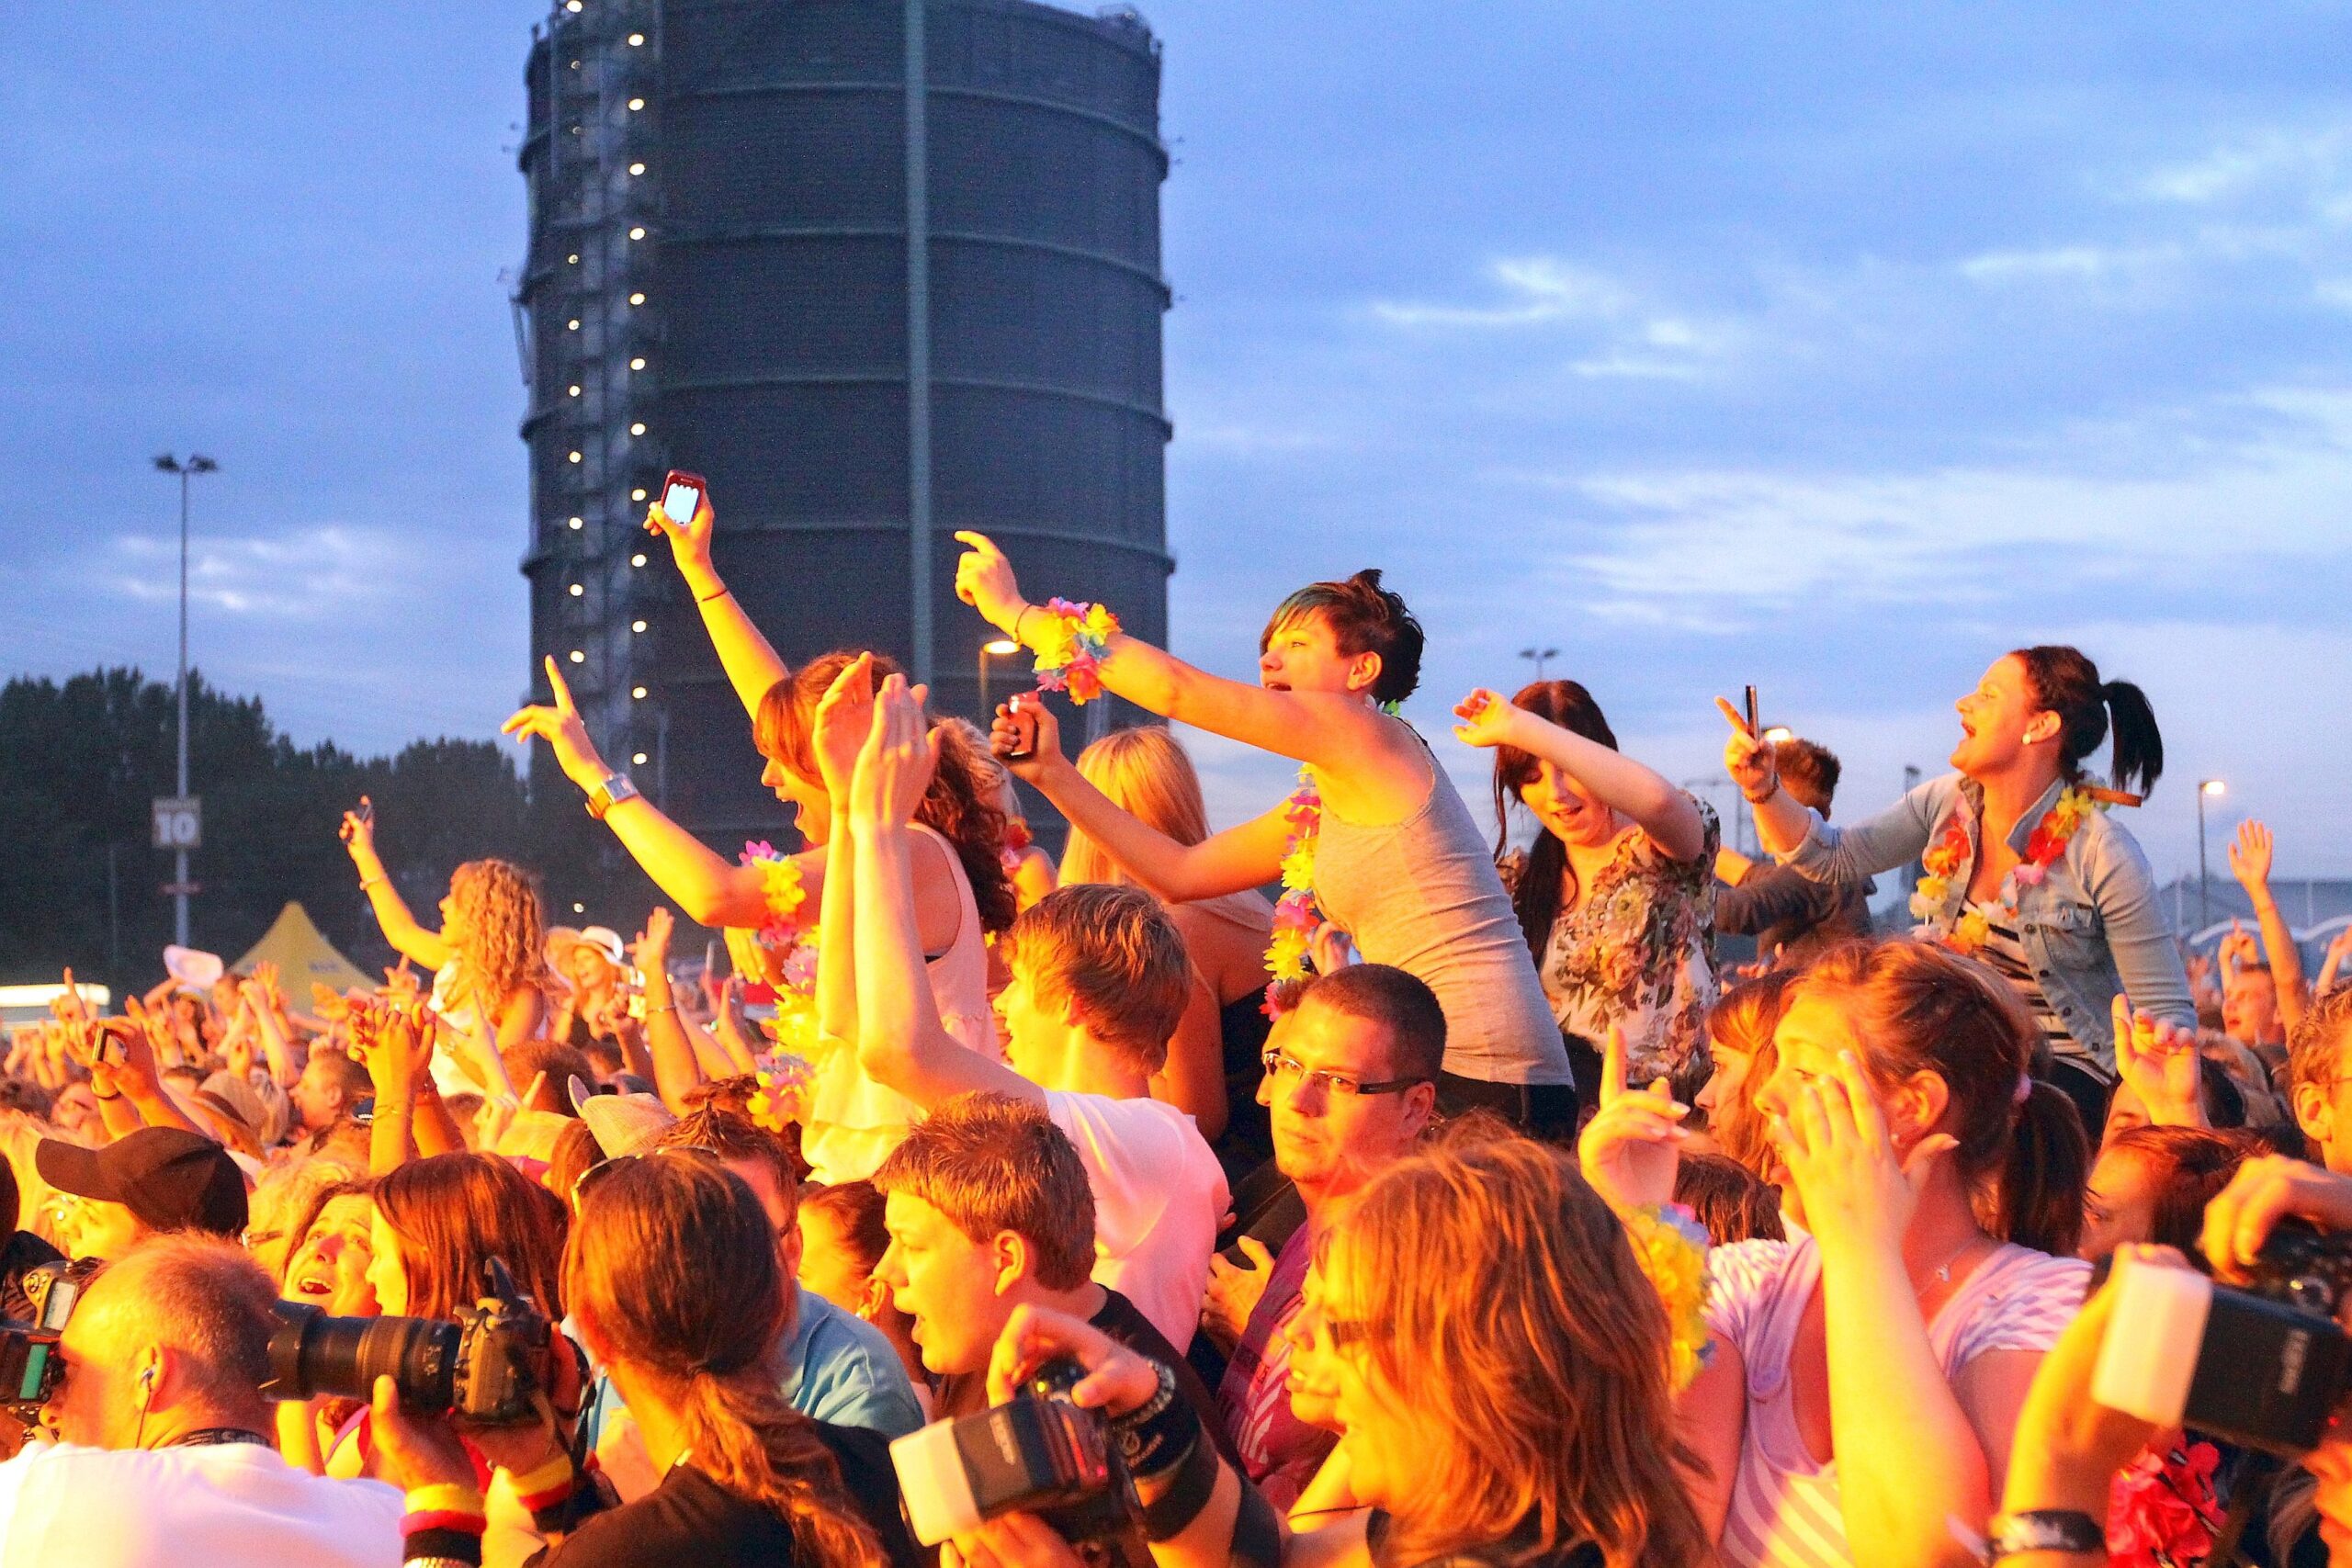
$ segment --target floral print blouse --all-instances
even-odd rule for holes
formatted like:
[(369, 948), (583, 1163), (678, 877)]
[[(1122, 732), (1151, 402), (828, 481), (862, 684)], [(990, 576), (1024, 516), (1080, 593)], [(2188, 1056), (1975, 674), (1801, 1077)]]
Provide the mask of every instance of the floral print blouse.
[[(1538, 964), (1540, 980), (1561, 1028), (1601, 1050), (1612, 1021), (1625, 1034), (1629, 1084), (1673, 1076), (1688, 1061), (1703, 1031), (1703, 1015), (1717, 997), (1714, 955), (1714, 859), (1722, 839), (1719, 819), (1707, 802), (1691, 797), (1703, 824), (1702, 851), (1687, 863), (1667, 857), (1639, 826), (1626, 829), (1578, 907), (1561, 910)], [(1525, 851), (1514, 851), (1501, 863), (1502, 878), (1514, 891), (1525, 866)], [(1564, 895), (1576, 896), (1572, 874)]]

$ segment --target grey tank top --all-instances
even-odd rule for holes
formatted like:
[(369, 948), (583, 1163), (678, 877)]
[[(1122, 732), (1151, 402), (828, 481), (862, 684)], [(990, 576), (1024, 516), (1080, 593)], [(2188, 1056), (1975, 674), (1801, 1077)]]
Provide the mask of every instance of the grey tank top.
[(1401, 823), (1375, 827), (1350, 824), (1326, 807), (1321, 819), (1315, 858), (1315, 892), (1324, 917), (1347, 930), (1364, 960), (1401, 967), (1432, 988), (1447, 1018), (1445, 1069), (1461, 1077), (1513, 1084), (1566, 1085), (1573, 1081), (1565, 1044), (1488, 848), (1458, 793), (1423, 742), (1432, 784), (1422, 806)]

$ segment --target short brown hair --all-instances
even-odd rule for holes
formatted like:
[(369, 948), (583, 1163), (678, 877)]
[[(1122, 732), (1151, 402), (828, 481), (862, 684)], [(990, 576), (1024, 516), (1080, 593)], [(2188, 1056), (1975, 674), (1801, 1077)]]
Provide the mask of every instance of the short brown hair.
[(523, 1109), (551, 1111), (570, 1119), (578, 1115), (569, 1097), (568, 1085), (574, 1077), (593, 1085), (595, 1074), (584, 1055), (566, 1043), (543, 1037), (523, 1040), (502, 1053), (510, 1076), (522, 1092), (527, 1092), (533, 1078), (545, 1074), (538, 1099)]
[(2352, 987), (2339, 987), (2307, 1008), (2290, 1041), (2288, 1066), (2290, 1090), (2309, 1085), (2324, 1088), (2329, 1080), (2338, 1076), (2340, 1060), (2347, 1042), (2352, 1040)]
[(1403, 969), (1378, 964), (1355, 964), (1311, 978), (1297, 995), (1296, 1007), (1310, 1000), (1337, 1013), (1378, 1025), (1387, 1032), (1387, 1077), (1434, 1082), (1442, 1072), (1448, 1025), (1442, 1006), (1427, 984)]
[(1125, 1052), (1150, 1073), (1163, 1068), (1169, 1042), (1189, 1000), (1193, 972), (1181, 933), (1158, 900), (1139, 888), (1083, 883), (1057, 888), (1018, 917), (1002, 942), (1007, 963), (1027, 968), (1031, 985), (1044, 995), (1069, 998), (1090, 1034)]
[(763, 1164), (772, 1171), (786, 1210), (796, 1213), (799, 1200), (799, 1179), (790, 1151), (781, 1138), (747, 1117), (718, 1104), (707, 1102), (662, 1130), (655, 1141), (655, 1148), (693, 1148), (709, 1152), (723, 1161)]
[(1023, 1238), (1037, 1253), (1037, 1281), (1049, 1290), (1070, 1291), (1086, 1282), (1093, 1264), (1095, 1241), (1094, 1201), (1086, 1171), (1074, 1145), (1039, 1105), (1010, 1096), (977, 1091), (955, 1097), (935, 1108), (886, 1159), (871, 1179), (878, 1191), (916, 1197), (937, 1210), (976, 1245), (1008, 1231)]
[(1804, 739), (1793, 738), (1774, 743), (1773, 751), (1776, 767), (1784, 784), (1800, 803), (1812, 807), (1826, 818), (1843, 769), (1839, 759), (1826, 748)]
[(108, 1313), (141, 1325), (163, 1345), (180, 1351), (191, 1364), (192, 1381), (212, 1396), (250, 1398), (272, 1379), (269, 1344), (278, 1323), (277, 1289), (260, 1265), (232, 1240), (196, 1232), (177, 1232), (151, 1236), (106, 1271), (130, 1275), (123, 1300), (108, 1304)]
[(1338, 652), (1351, 658), (1366, 651), (1379, 654), (1382, 667), (1370, 691), (1377, 703), (1402, 702), (1418, 687), (1425, 640), (1423, 629), (1400, 595), (1382, 586), (1382, 571), (1368, 568), (1343, 581), (1317, 581), (1294, 592), (1278, 605), (1261, 637), (1261, 655), (1276, 632), (1295, 622), (1319, 617), (1330, 630)]

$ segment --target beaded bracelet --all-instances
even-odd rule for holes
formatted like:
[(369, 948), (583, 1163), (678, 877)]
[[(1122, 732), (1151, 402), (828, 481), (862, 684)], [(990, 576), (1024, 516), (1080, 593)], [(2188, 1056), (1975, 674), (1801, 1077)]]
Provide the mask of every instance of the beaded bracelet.
[[(1035, 670), (1042, 691), (1064, 691), (1073, 703), (1081, 705), (1102, 694), (1098, 664), (1108, 653), (1108, 641), (1121, 630), (1117, 618), (1106, 606), (1094, 603), (1074, 603), (1056, 598), (1042, 608), (1049, 622), (1033, 645), (1035, 654)], [(1023, 626), (1028, 610), (1023, 611), (1015, 626)]]

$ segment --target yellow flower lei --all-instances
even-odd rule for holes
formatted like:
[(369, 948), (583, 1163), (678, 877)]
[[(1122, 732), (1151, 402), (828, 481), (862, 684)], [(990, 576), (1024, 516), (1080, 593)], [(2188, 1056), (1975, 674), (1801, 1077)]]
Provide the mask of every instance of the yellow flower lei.
[(1649, 1205), (1621, 1214), (1636, 1262), (1659, 1296), (1668, 1324), (1671, 1389), (1676, 1394), (1686, 1389), (1711, 1358), (1712, 1340), (1704, 1314), (1707, 1288), (1706, 1261), (1710, 1237), (1689, 1209), (1679, 1204)]
[(1057, 598), (1036, 610), (1046, 617), (1035, 646), (1035, 669), (1040, 691), (1064, 691), (1074, 704), (1082, 705), (1102, 694), (1098, 665), (1108, 653), (1108, 639), (1121, 629), (1116, 616), (1100, 603), (1074, 603)]
[(1265, 963), (1272, 976), (1262, 1007), (1268, 1017), (1277, 1017), (1289, 1009), (1293, 994), (1308, 974), (1308, 951), (1321, 916), (1313, 893), (1315, 860), (1321, 809), (1319, 793), (1308, 768), (1301, 767), (1298, 786), (1280, 807), (1290, 829), (1279, 869), (1283, 892), (1276, 905)]
[[(1966, 800), (1958, 801), (1935, 840), (1922, 856), (1923, 873), (1909, 903), (1912, 915), (1923, 922), (1923, 931), (1962, 954), (1973, 954), (1990, 939), (1990, 921), (1984, 913), (1973, 908), (1962, 908), (1945, 930), (1942, 914), (1954, 877), (1965, 864), (1970, 852)], [(2083, 785), (2068, 785), (2029, 836), (2025, 856), (2003, 884), (1998, 901), (1998, 909), (2014, 918), (2020, 887), (2039, 885), (2092, 811), (2104, 807)]]

